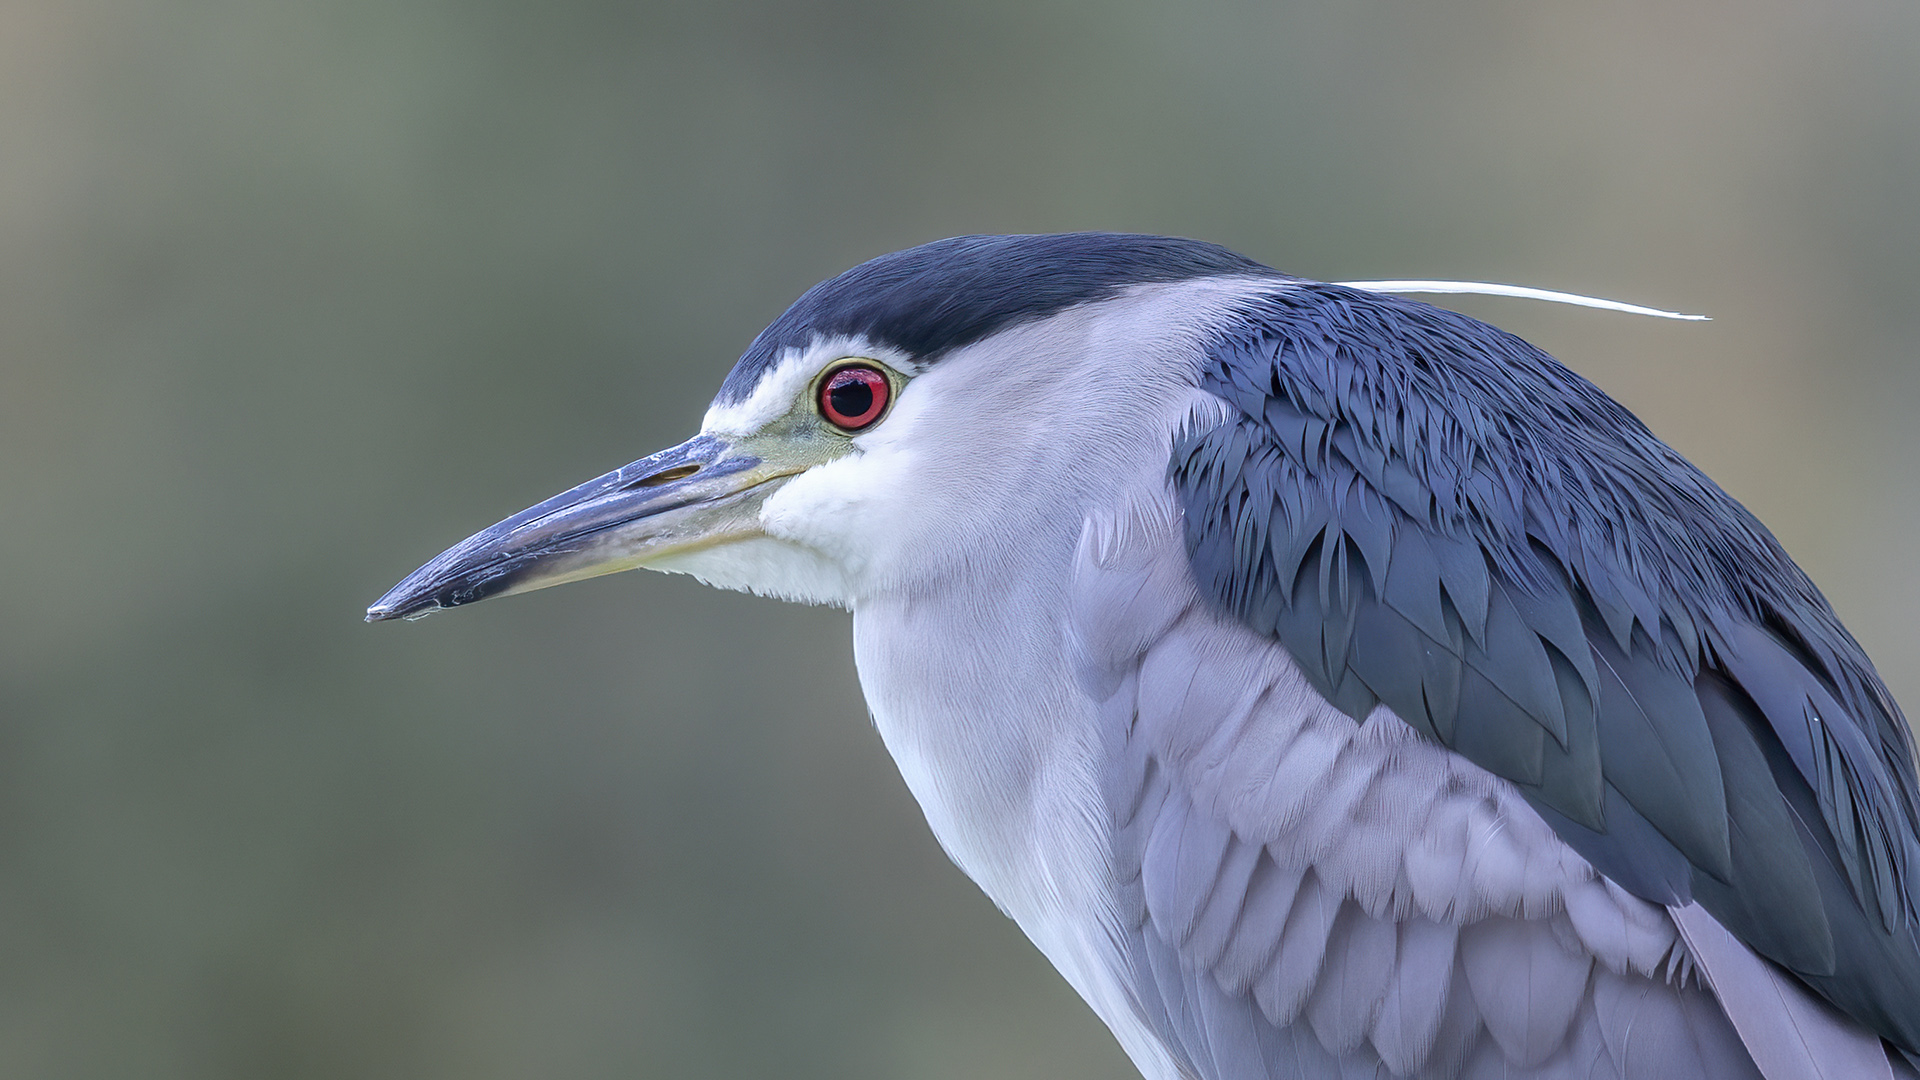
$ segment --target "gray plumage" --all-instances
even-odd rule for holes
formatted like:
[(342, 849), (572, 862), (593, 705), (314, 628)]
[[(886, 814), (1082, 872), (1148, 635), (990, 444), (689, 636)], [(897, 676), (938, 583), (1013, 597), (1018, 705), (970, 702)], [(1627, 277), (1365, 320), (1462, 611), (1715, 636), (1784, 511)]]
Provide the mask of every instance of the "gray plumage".
[[(1293, 1058), (1341, 1062), (1346, 1075), (1543, 1077), (1614, 1075), (1630, 1059), (1685, 1067), (1653, 1076), (1756, 1076), (1706, 989), (1682, 970), (1677, 931), (1661, 909), (1607, 882), (1557, 839), (1511, 787), (1428, 740), (1383, 707), (1357, 723), (1323, 699), (1285, 649), (1212, 609), (1188, 581), (1152, 578), (1182, 543), (1170, 516), (1116, 526), (1132, 543), (1088, 541), (1075, 576), (1074, 617), (1091, 693), (1111, 687), (1100, 708), (1118, 743), (1107, 799), (1120, 822), (1119, 867), (1138, 867), (1129, 923), (1137, 971), (1151, 972), (1154, 993), (1148, 1000), (1195, 1077), (1288, 1076)], [(1139, 652), (1117, 662), (1094, 626), (1155, 627)], [(1643, 1022), (1648, 1012), (1691, 1017), (1669, 1039)]]
[(1259, 629), (1272, 628), (1320, 692), (1357, 718), (1382, 701), (1427, 736), (1512, 782), (1602, 872), (1667, 905), (1698, 901), (1739, 937), (1905, 1048), (1920, 1047), (1920, 952), (1913, 939), (1916, 807), (1911, 745), (1905, 722), (1867, 659), (1815, 588), (1752, 517), (1601, 392), (1514, 337), (1429, 305), (1324, 286), (1301, 286), (1267, 299), (1212, 347), (1202, 383), (1236, 405), (1240, 417), (1183, 439), (1173, 468), (1197, 571), (1212, 597)]
[[(961, 237), (882, 257), (813, 288), (756, 340), (722, 387), (700, 436), (477, 533), (397, 586), (369, 615), (388, 619), (638, 564), (693, 573), (717, 584), (852, 608), (856, 664), (876, 724), (942, 845), (1058, 966), (1152, 1080), (1267, 1078), (1912, 1077), (1920, 1040), (1920, 800), (1907, 724), (1867, 659), (1814, 587), (1755, 519), (1592, 385), (1510, 334), (1427, 304), (1285, 277), (1216, 246), (1153, 236)], [(879, 419), (833, 428), (822, 387), (848, 364), (865, 366)]]

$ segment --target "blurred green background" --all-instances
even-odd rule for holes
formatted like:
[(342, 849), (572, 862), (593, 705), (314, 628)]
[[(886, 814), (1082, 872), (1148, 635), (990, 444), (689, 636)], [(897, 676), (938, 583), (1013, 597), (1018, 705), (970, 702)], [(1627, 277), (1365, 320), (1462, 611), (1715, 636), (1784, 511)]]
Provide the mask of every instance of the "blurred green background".
[(1920, 523), (1920, 325), (1920, 10), (1905, 2), (1733, 3), (878, 3), (0, 0), (0, 1032), (0, 1076), (46, 1078), (1126, 1077), (1125, 1059), (1045, 963), (939, 853), (864, 718), (842, 614), (706, 591), (684, 579), (628, 574), (401, 626), (362, 626), (361, 608), (441, 547), (539, 498), (686, 436), (735, 355), (805, 286), (868, 256), (957, 232), (1110, 228), (1202, 236), (1301, 275), (1511, 280), (1714, 314), (1701, 326), (1486, 299), (1459, 305), (1532, 337), (1622, 399), (1762, 516), (1821, 583), (1907, 703), (1920, 708), (1919, 575), (1910, 541)]

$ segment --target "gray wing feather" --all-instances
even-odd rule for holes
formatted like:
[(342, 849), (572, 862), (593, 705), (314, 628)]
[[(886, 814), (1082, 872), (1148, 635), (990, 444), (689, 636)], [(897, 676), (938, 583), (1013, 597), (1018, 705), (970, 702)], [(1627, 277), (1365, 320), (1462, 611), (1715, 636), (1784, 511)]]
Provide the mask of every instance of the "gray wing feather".
[[(1451, 964), (1451, 979), (1446, 983), (1443, 1011), (1431, 1045), (1425, 1051), (1424, 1066), (1428, 1073), (1442, 1076), (1455, 1075), (1469, 1056), (1486, 1040), (1480, 1014), (1467, 983), (1463, 966), (1456, 961)], [(1417, 1051), (1412, 1057), (1419, 1059)]]
[(1662, 911), (1649, 905), (1630, 903), (1617, 884), (1601, 879), (1566, 891), (1564, 905), (1570, 923), (1579, 939), (1590, 944), (1597, 954), (1624, 957), (1629, 970), (1651, 976), (1661, 971), (1673, 953), (1674, 927)]
[(1270, 1046), (1264, 1043), (1258, 1014), (1246, 1008), (1243, 1001), (1235, 1000), (1202, 970), (1188, 977), (1188, 984), (1198, 1000), (1208, 1047), (1217, 1076), (1275, 1076)]
[(1330, 891), (1310, 869), (1301, 879), (1300, 888), (1289, 907), (1285, 926), (1263, 973), (1253, 985), (1253, 997), (1270, 1023), (1284, 1025), (1292, 1023), (1318, 980), (1326, 951), (1328, 937), (1341, 908), (1341, 898)]
[(1397, 961), (1368, 1038), (1390, 1072), (1402, 1076), (1414, 1074), (1433, 1052), (1441, 1024), (1446, 1014), (1446, 993), (1453, 980), (1458, 927), (1414, 915), (1398, 924)]
[(1708, 1065), (1690, 1029), (1688, 1010), (1664, 999), (1654, 984), (1620, 978), (1607, 973), (1594, 980), (1595, 1009), (1610, 1058), (1626, 1077), (1655, 1076), (1681, 1077), (1703, 1073)]
[(1268, 970), (1280, 945), (1286, 924), (1311, 870), (1303, 864), (1282, 868), (1261, 852), (1244, 893), (1230, 899), (1241, 909), (1230, 948), (1224, 949), (1212, 966), (1223, 987), (1236, 995), (1247, 995)]
[(1352, 901), (1341, 904), (1333, 926), (1327, 930), (1321, 971), (1304, 1013), (1319, 1043), (1337, 1054), (1348, 1054), (1367, 1042), (1393, 977), (1398, 958), (1398, 928), (1392, 921), (1371, 917)]
[(1463, 928), (1459, 955), (1471, 989), (1490, 1034), (1508, 1059), (1521, 1067), (1535, 1067), (1561, 1049), (1574, 1016), (1587, 997), (1592, 958), (1583, 952), (1572, 952), (1536, 924), (1505, 918), (1491, 918)]
[[(1101, 788), (1114, 825), (1112, 857), (1118, 937), (1138, 1014), (1192, 1076), (1209, 1080), (1273, 1077), (1593, 1077), (1613, 1074), (1615, 1044), (1639, 1054), (1634, 1034), (1608, 1031), (1614, 1020), (1643, 1024), (1649, 1008), (1727, 1027), (1703, 988), (1672, 976), (1679, 939), (1664, 913), (1594, 873), (1505, 782), (1424, 739), (1384, 708), (1358, 724), (1316, 693), (1284, 650), (1208, 607), (1189, 581), (1159, 579), (1156, 561), (1180, 556), (1181, 539), (1169, 505), (1148, 500), (1108, 521), (1090, 522), (1073, 582), (1072, 644), (1082, 686), (1107, 693), (1097, 706), (1108, 759)], [(1752, 1066), (1731, 1034), (1694, 1076), (1749, 1078)], [(1636, 1009), (1602, 1013), (1601, 976), (1644, 992)], [(1110, 634), (1096, 618), (1118, 611), (1129, 614)]]
[(1153, 926), (1162, 938), (1177, 946), (1185, 946), (1202, 907), (1218, 888), (1224, 853), (1232, 838), (1224, 824), (1190, 812), (1186, 798), (1170, 797), (1164, 805), (1146, 845), (1142, 867), (1142, 883)]
[(1229, 833), (1229, 846), (1222, 859), (1215, 885), (1204, 901), (1204, 908), (1194, 923), (1192, 932), (1182, 944), (1183, 951), (1197, 967), (1212, 969), (1219, 965), (1233, 943), (1247, 897), (1251, 891), (1253, 875), (1262, 862), (1262, 848)]
[(1766, 1080), (1893, 1080), (1893, 1069), (1880, 1039), (1850, 1021), (1738, 941), (1696, 903), (1675, 908), (1672, 917)]

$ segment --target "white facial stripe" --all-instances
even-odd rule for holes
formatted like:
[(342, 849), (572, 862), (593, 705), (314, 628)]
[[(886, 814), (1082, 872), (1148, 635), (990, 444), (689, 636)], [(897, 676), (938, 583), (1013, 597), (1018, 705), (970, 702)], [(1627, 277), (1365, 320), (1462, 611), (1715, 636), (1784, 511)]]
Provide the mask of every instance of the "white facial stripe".
[(792, 409), (797, 398), (826, 365), (841, 358), (860, 357), (879, 361), (911, 376), (917, 367), (899, 350), (876, 345), (859, 336), (835, 336), (816, 339), (804, 349), (790, 348), (782, 353), (777, 363), (765, 372), (746, 398), (730, 404), (716, 404), (706, 413), (701, 430), (703, 434), (737, 437), (755, 432)]

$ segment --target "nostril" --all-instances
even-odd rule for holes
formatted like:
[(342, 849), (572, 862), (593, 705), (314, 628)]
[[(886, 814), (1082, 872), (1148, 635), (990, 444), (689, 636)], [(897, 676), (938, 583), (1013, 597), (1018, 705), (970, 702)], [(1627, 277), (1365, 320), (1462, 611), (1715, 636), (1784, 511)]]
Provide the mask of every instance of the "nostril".
[(659, 486), (692, 476), (700, 470), (701, 466), (697, 464), (688, 464), (669, 469), (641, 478), (627, 485), (628, 489)]

